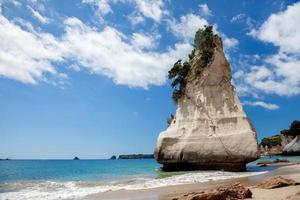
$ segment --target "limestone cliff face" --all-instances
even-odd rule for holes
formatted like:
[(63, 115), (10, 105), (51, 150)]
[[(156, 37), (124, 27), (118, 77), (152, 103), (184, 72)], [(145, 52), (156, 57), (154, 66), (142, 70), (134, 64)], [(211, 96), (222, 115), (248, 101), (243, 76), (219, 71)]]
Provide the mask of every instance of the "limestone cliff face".
[(218, 36), (214, 36), (213, 41), (215, 45), (212, 61), (204, 68), (200, 75), (195, 75), (202, 52), (197, 50), (194, 58), (190, 61), (191, 69), (187, 77), (187, 83), (185, 87), (184, 94), (178, 101), (178, 105), (175, 116), (167, 130), (161, 132), (158, 138), (155, 151), (155, 157), (159, 163), (163, 164), (163, 169), (168, 170), (207, 169), (221, 169), (235, 171), (245, 170), (245, 164), (258, 158), (258, 148), (256, 136), (256, 131), (247, 117), (237, 96), (235, 89), (231, 83), (231, 71), (230, 66), (224, 55), (222, 41)]
[(299, 135), (295, 137), (291, 142), (286, 145), (285, 146), (283, 150), (283, 154), (286, 155), (300, 155), (300, 137)]

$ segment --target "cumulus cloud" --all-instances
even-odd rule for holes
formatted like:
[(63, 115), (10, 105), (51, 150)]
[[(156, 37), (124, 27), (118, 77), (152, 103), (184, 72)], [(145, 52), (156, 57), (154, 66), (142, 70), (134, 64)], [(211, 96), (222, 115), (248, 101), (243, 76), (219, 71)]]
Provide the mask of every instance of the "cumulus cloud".
[(33, 9), (33, 8), (28, 5), (27, 6), (27, 7), (31, 12), (34, 18), (35, 18), (40, 22), (43, 24), (47, 24), (49, 23), (49, 19), (47, 17), (43, 16), (37, 11)]
[(252, 30), (256, 28), (257, 24), (257, 22), (249, 16), (244, 13), (240, 13), (236, 15), (231, 18), (230, 22), (233, 23), (243, 23), (247, 26), (246, 29), (249, 30), (251, 31), (247, 33), (247, 34), (251, 34), (251, 32)]
[(107, 15), (108, 14), (113, 12), (111, 8), (109, 0), (82, 0), (82, 3), (88, 4), (94, 6), (96, 9), (96, 16), (98, 16), (100, 21), (102, 22), (104, 21), (103, 16)]
[(157, 22), (158, 22), (162, 19), (161, 18), (163, 15), (168, 13), (167, 11), (163, 9), (164, 5), (164, 4), (163, 0), (134, 0), (135, 3), (137, 8), (141, 14), (148, 18), (150, 18)]
[(128, 17), (129, 22), (133, 25), (136, 25), (141, 23), (145, 21), (145, 17), (143, 17), (140, 13), (134, 12), (132, 13), (131, 13)]
[(1, 15), (0, 16), (0, 64), (0, 75), (6, 77), (26, 83), (35, 84), (39, 81), (48, 81), (47, 75), (51, 75), (57, 77), (66, 78), (66, 76), (56, 70), (53, 63), (63, 61), (63, 59), (58, 42), (51, 34), (27, 31), (22, 29), (18, 26), (11, 22)]
[(258, 106), (264, 108), (268, 110), (274, 110), (279, 109), (279, 106), (275, 104), (263, 102), (264, 101), (252, 101), (254, 102), (249, 101), (245, 101), (244, 103), (243, 101), (243, 105), (254, 106)]
[(109, 1), (107, 0), (82, 0), (82, 3), (90, 4), (96, 6), (97, 10), (101, 15), (105, 15), (111, 12), (112, 12), (112, 10), (109, 4)]
[(200, 14), (206, 17), (212, 16), (212, 12), (209, 8), (207, 4), (200, 4), (199, 6), (200, 10)]
[(225, 49), (237, 48), (236, 47), (238, 46), (239, 42), (237, 39), (233, 38), (229, 38), (225, 36), (224, 35), (223, 44)]
[(287, 9), (281, 12), (272, 14), (268, 18), (258, 29), (254, 29), (251, 31), (251, 35), (261, 41), (272, 44), (278, 47), (278, 51), (276, 54), (265, 56), (259, 60), (264, 64), (257, 66), (250, 66), (250, 71), (244, 71), (244, 76), (240, 78), (240, 83), (248, 85), (247, 87), (269, 94), (275, 94), (283, 96), (291, 96), (300, 94), (300, 27), (297, 23), (300, 19), (300, 2), (299, 2), (287, 7)]
[(190, 13), (180, 17), (179, 21), (178, 21), (174, 19), (166, 21), (168, 22), (168, 26), (172, 33), (176, 36), (185, 40), (186, 41), (191, 41), (194, 37), (195, 33), (199, 28), (203, 28), (205, 25), (209, 25), (208, 24), (207, 20), (197, 15)]
[(132, 14), (128, 16), (128, 18), (133, 25), (143, 22), (145, 18), (149, 18), (155, 21), (156, 22), (160, 22), (161, 19), (163, 15), (167, 15), (169, 12), (165, 9), (164, 8), (164, 1), (162, 0), (82, 0), (82, 3), (84, 3), (92, 5), (96, 8), (96, 15), (101, 19), (99, 20), (104, 21), (104, 16), (110, 13), (113, 13), (111, 6), (112, 3), (129, 3), (134, 4), (135, 8), (135, 10)]
[[(173, 34), (177, 37), (182, 39), (187, 42), (192, 43), (195, 35), (195, 33), (199, 28), (203, 28), (205, 26), (209, 24), (207, 20), (202, 17), (201, 16), (190, 13), (187, 14), (182, 16), (181, 16), (179, 20), (174, 19), (170, 20), (167, 20), (168, 27)], [(240, 42), (236, 39), (227, 37), (224, 33), (218, 31), (218, 28), (216, 24), (214, 26), (214, 32), (222, 37), (225, 52), (228, 58), (229, 58), (229, 50), (232, 49), (236, 48)]]
[[(141, 87), (146, 88), (150, 85), (160, 85), (164, 83), (166, 79), (166, 73), (168, 69), (176, 60), (189, 52), (192, 47), (188, 44), (176, 44), (174, 48), (169, 48), (168, 52), (158, 53), (150, 51), (145, 52), (140, 49), (136, 50), (136, 45), (144, 47), (149, 47), (149, 43), (141, 40), (132, 44), (125, 42), (128, 38), (116, 29), (108, 26), (102, 31), (98, 32), (91, 27), (84, 24), (76, 18), (70, 18), (64, 23), (67, 25), (66, 32), (63, 38), (63, 43), (66, 50), (67, 57), (77, 62), (80, 67), (84, 68), (93, 73), (107, 76), (113, 79), (116, 84), (121, 84), (136, 87)], [(135, 38), (136, 34), (132, 36)]]
[(300, 28), (299, 24), (300, 18), (300, 2), (299, 2), (292, 5), (288, 6), (286, 10), (272, 15), (266, 20), (258, 30), (252, 30), (251, 34), (255, 37), (265, 42), (271, 43), (279, 47), (280, 51), (294, 53), (300, 53)]
[(146, 35), (141, 33), (133, 33), (132, 36), (132, 45), (137, 48), (140, 49), (151, 49), (155, 47), (156, 45), (155, 39), (151, 36)]
[(134, 32), (131, 36), (127, 36), (113, 27), (107, 26), (101, 31), (96, 30), (96, 28), (88, 26), (76, 18), (67, 18), (64, 23), (65, 29), (61, 37), (57, 38), (48, 33), (26, 30), (8, 20), (1, 15), (0, 22), (0, 36), (2, 39), (0, 42), (0, 75), (26, 83), (35, 84), (40, 81), (48, 81), (47, 76), (50, 75), (57, 78), (67, 78), (55, 66), (56, 63), (61, 62), (67, 63), (80, 69), (84, 69), (88, 72), (109, 77), (116, 83), (133, 87), (141, 87), (146, 88), (152, 85), (160, 85), (165, 83), (167, 70), (178, 58), (181, 58), (191, 51), (192, 45), (185, 43), (177, 43), (173, 48), (169, 47), (165, 52), (158, 52), (152, 51), (155, 37)]

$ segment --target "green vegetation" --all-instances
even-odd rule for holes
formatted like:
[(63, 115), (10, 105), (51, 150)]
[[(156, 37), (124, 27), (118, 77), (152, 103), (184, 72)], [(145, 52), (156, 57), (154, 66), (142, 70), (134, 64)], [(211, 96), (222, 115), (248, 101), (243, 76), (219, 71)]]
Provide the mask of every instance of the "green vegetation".
[(196, 50), (194, 48), (192, 51), (188, 56), (189, 56), (189, 60), (192, 60), (195, 56), (195, 54)]
[[(211, 62), (213, 57), (213, 53), (215, 45), (213, 41), (214, 36), (213, 31), (213, 26), (205, 26), (204, 30), (199, 28), (195, 35), (194, 42), (194, 47), (195, 47), (192, 51), (188, 56), (190, 61), (195, 57), (197, 49), (200, 53), (200, 58), (197, 62), (197, 66), (195, 70), (195, 75), (200, 75), (205, 67)], [(176, 104), (180, 98), (184, 95), (185, 86), (187, 81), (186, 82), (187, 77), (191, 70), (190, 62), (184, 62), (182, 65), (182, 60), (178, 60), (168, 72), (168, 78), (172, 81), (171, 86), (174, 88), (172, 98)]]
[(172, 113), (168, 119), (167, 117), (167, 123), (169, 127), (170, 125), (174, 119), (174, 115)]
[(290, 135), (294, 137), (297, 137), (295, 136), (300, 135), (300, 121), (296, 120), (292, 122), (289, 129), (285, 129), (281, 131), (281, 134), (286, 135)]
[(196, 32), (194, 41), (194, 45), (196, 49), (202, 50), (201, 58), (199, 63), (198, 64), (196, 72), (196, 75), (200, 75), (202, 72), (205, 66), (206, 66), (212, 61), (213, 55), (213, 50), (215, 46), (214, 42), (213, 41), (214, 36), (213, 32), (213, 28), (212, 26), (208, 26), (203, 30), (204, 29), (200, 29)]
[(182, 97), (184, 93), (184, 89), (186, 84), (186, 77), (188, 74), (190, 69), (190, 65), (188, 62), (184, 62), (183, 65), (181, 60), (178, 60), (173, 66), (169, 72), (168, 73), (168, 78), (173, 80), (171, 84), (171, 85), (174, 89), (172, 96), (173, 100), (176, 102)]
[(281, 145), (281, 139), (280, 135), (273, 135), (275, 136), (271, 136), (267, 138), (263, 138), (260, 144), (260, 145), (264, 146), (268, 146), (268, 148), (270, 148), (274, 146)]
[[(280, 131), (280, 134), (285, 135), (289, 135), (295, 137), (298, 135), (300, 135), (300, 121), (296, 120), (292, 122), (289, 129), (284, 129)], [(266, 137), (268, 138), (263, 138), (260, 144), (260, 145), (264, 146), (268, 146), (269, 148), (273, 146), (281, 145), (281, 139), (280, 135), (273, 135), (275, 136)]]

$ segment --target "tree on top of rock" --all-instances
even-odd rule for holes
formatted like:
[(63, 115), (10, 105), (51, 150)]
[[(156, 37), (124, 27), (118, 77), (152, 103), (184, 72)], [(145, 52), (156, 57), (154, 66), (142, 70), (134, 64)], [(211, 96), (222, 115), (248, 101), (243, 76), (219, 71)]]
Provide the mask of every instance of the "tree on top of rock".
[[(204, 29), (199, 28), (195, 34), (194, 43), (194, 47), (195, 47), (189, 55), (189, 61), (191, 61), (196, 55), (197, 49), (200, 53), (200, 58), (197, 62), (197, 67), (195, 71), (195, 75), (200, 75), (205, 67), (212, 61), (213, 55), (213, 50), (215, 46), (213, 39), (215, 35), (213, 33), (213, 26), (205, 26)], [(172, 98), (176, 104), (180, 98), (184, 95), (184, 91), (186, 84), (186, 78), (191, 70), (190, 62), (184, 62), (182, 65), (182, 60), (178, 60), (168, 72), (168, 78), (172, 81), (171, 85), (174, 89), (173, 91)]]

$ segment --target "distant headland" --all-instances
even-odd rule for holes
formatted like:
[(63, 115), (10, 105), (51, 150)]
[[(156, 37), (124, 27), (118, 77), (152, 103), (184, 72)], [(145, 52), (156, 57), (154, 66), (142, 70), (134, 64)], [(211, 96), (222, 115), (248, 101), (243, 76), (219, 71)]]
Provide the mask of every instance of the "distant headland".
[[(129, 154), (127, 155), (120, 155), (119, 154), (118, 159), (154, 159), (154, 155), (152, 154)], [(114, 160), (118, 157), (114, 155), (109, 159)]]

